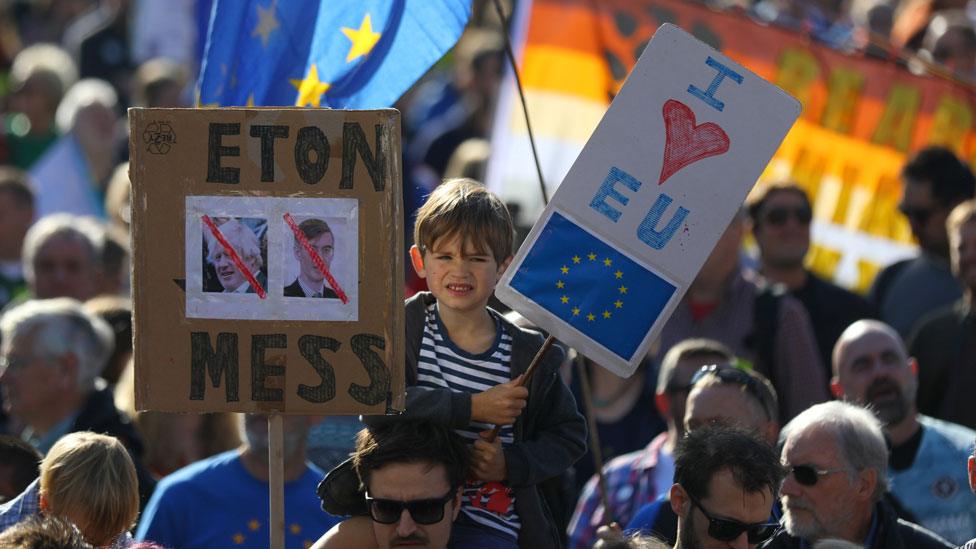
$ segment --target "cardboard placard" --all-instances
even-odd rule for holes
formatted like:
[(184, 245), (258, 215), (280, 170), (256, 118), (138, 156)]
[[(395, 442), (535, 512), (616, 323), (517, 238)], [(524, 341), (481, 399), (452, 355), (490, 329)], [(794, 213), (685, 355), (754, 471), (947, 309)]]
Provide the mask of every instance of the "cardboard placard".
[(500, 281), (495, 295), (527, 318), (611, 371), (628, 377), (635, 370), (762, 171), (799, 114), (801, 105), (792, 97), (674, 25), (663, 25), (655, 34), (624, 85)]
[(209, 412), (226, 411), (319, 414), (378, 414), (404, 409), (403, 221), (401, 191), (399, 114), (396, 110), (352, 111), (314, 109), (130, 109), (130, 176), (132, 184), (134, 347), (137, 407), (141, 410)]

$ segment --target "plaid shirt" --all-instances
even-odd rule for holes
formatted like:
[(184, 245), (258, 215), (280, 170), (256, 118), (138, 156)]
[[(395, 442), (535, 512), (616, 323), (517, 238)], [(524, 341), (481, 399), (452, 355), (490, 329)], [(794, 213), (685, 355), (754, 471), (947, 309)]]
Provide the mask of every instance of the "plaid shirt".
[[(644, 449), (618, 456), (605, 465), (603, 470), (605, 479), (612, 518), (622, 525), (628, 524), (634, 513), (644, 504), (655, 501), (662, 489), (670, 488), (670, 484), (665, 487), (657, 486), (654, 479), (656, 467), (662, 454), (667, 437), (667, 431), (656, 436)], [(603, 524), (605, 511), (599, 497), (598, 479), (595, 474), (586, 484), (579, 499), (568, 529), (570, 549), (589, 549), (595, 540), (598, 527)]]
[[(21, 522), (40, 515), (39, 492), (39, 479), (36, 479), (18, 496), (0, 506), (0, 533)], [(129, 546), (133, 541), (132, 535), (127, 532), (116, 538), (110, 549), (123, 549)]]

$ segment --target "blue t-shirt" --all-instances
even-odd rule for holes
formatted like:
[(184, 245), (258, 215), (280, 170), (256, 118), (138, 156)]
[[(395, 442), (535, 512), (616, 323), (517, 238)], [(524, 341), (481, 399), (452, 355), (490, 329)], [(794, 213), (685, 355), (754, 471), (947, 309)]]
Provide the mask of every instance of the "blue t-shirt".
[[(168, 548), (183, 549), (221, 547), (267, 548), (269, 544), (268, 514), (269, 502), (268, 484), (253, 477), (243, 466), (236, 449), (190, 465), (171, 474), (160, 481), (141, 518), (136, 535), (136, 540), (151, 540)], [(285, 548), (305, 549), (341, 520), (322, 511), (315, 490), (324, 474), (310, 465), (298, 480), (284, 484)]]
[(905, 508), (913, 514), (918, 524), (957, 544), (961, 544), (976, 535), (976, 499), (969, 491), (966, 461), (972, 453), (973, 443), (976, 432), (963, 426), (920, 415), (918, 419), (923, 428), (921, 442), (911, 467), (902, 471), (889, 471), (891, 482), (891, 492)]

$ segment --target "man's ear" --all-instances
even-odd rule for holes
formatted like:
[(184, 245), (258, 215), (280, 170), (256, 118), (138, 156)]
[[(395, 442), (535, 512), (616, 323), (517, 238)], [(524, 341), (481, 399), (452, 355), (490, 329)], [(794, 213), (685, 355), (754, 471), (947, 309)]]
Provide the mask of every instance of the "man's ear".
[(458, 487), (454, 498), (452, 502), (452, 522), (457, 519), (461, 508), (461, 499), (463, 487)]
[(660, 392), (656, 392), (654, 396), (654, 400), (656, 408), (658, 412), (661, 417), (667, 417), (670, 406), (670, 400), (669, 396), (665, 393)]
[(683, 488), (680, 484), (675, 483), (672, 486), (669, 494), (672, 511), (679, 517), (683, 519), (686, 518), (690, 509), (690, 500)]
[(870, 468), (868, 468), (858, 473), (857, 480), (857, 489), (856, 493), (859, 498), (865, 501), (873, 499), (878, 480), (877, 471)]
[(967, 463), (969, 481), (970, 487), (972, 491), (976, 492), (976, 457), (971, 455), (968, 459), (968, 465)]
[(843, 389), (840, 383), (839, 377), (833, 376), (830, 381), (830, 388), (831, 392), (835, 398), (840, 399), (843, 397)]
[(409, 251), (412, 265), (415, 271), (420, 278), (426, 278), (426, 273), (423, 260), (423, 256), (418, 246), (412, 245)]

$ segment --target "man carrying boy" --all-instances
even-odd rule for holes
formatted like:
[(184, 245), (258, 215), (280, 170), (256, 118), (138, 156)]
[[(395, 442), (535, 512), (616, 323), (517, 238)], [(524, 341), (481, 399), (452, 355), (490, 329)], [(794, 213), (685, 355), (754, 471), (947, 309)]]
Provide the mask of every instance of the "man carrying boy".
[[(511, 218), (503, 202), (472, 180), (451, 180), (436, 188), (417, 215), (411, 258), (418, 275), (425, 279), (430, 290), (413, 296), (406, 304), (407, 356), (407, 391), (406, 418), (428, 419), (451, 428), (473, 443), (470, 477), (463, 490), (460, 513), (451, 542), (455, 547), (559, 547), (560, 535), (542, 500), (540, 485), (566, 471), (585, 452), (586, 428), (570, 392), (557, 373), (562, 354), (555, 350), (548, 352), (526, 388), (517, 385), (543, 340), (542, 335), (517, 328), (487, 306), (495, 285), (511, 260), (514, 234)], [(494, 424), (503, 425), (499, 437), (489, 441), (489, 434)], [(459, 539), (458, 533), (471, 530), (471, 539)]]

